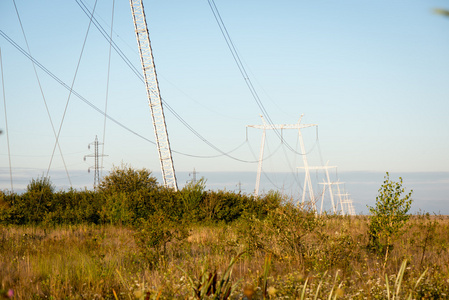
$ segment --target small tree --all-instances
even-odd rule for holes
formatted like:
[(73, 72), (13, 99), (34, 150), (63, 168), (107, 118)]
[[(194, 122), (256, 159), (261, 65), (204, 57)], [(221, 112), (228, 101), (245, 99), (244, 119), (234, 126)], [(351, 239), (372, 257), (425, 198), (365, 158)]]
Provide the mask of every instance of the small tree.
[(106, 193), (131, 193), (137, 191), (146, 191), (154, 189), (158, 186), (156, 178), (152, 174), (150, 170), (144, 169), (136, 170), (126, 165), (122, 164), (121, 167), (116, 167), (114, 166), (110, 173), (102, 179), (100, 183), (98, 188), (102, 191)]
[(379, 194), (376, 198), (376, 203), (375, 207), (368, 207), (371, 214), (368, 232), (369, 238), (369, 247), (379, 253), (385, 255), (384, 267), (385, 267), (394, 238), (398, 236), (402, 228), (409, 218), (407, 214), (411, 207), (412, 200), (411, 197), (412, 191), (404, 195), (405, 189), (402, 187), (403, 181), (401, 177), (399, 177), (399, 182), (394, 182), (389, 179), (389, 174), (387, 171), (383, 184), (379, 190)]
[(53, 193), (54, 193), (55, 189), (49, 177), (44, 176), (42, 175), (43, 176), (36, 178), (38, 179), (32, 179), (27, 186), (26, 191), (28, 193), (39, 193), (44, 195), (49, 195)]
[(181, 201), (184, 212), (184, 218), (190, 221), (194, 222), (199, 221), (200, 216), (200, 212), (203, 204), (203, 199), (205, 196), (206, 181), (203, 177), (199, 181), (195, 182), (192, 181), (186, 184), (186, 185), (180, 192)]

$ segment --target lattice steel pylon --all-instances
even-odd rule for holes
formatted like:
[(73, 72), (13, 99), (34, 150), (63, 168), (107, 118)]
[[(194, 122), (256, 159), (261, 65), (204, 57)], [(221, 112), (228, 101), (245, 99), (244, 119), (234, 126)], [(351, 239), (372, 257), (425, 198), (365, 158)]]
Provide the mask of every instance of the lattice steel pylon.
[(96, 135), (94, 142), (93, 142), (88, 145), (88, 150), (92, 144), (94, 147), (94, 154), (85, 155), (83, 159), (86, 161), (86, 158), (91, 157), (95, 158), (94, 159), (94, 166), (88, 167), (88, 171), (90, 174), (90, 170), (93, 169), (94, 171), (94, 188), (97, 188), (100, 182), (100, 177), (99, 170), (102, 168), (99, 163), (99, 157), (103, 157), (108, 155), (100, 154), (99, 151), (99, 145), (103, 145), (104, 144), (99, 142), (97, 137)]
[(142, 67), (149, 105), (151, 112), (155, 136), (161, 168), (164, 185), (166, 187), (172, 188), (177, 192), (177, 184), (170, 145), (163, 110), (162, 103), (151, 46), (149, 36), (142, 0), (130, 0), (131, 9), (133, 18)]

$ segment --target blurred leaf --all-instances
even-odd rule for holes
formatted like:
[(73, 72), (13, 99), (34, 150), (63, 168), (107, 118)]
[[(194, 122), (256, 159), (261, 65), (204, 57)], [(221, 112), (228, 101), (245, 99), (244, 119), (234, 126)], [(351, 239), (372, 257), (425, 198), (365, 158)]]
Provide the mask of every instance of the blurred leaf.
[(434, 13), (442, 15), (449, 17), (449, 10), (442, 9), (436, 8), (438, 9), (434, 9)]

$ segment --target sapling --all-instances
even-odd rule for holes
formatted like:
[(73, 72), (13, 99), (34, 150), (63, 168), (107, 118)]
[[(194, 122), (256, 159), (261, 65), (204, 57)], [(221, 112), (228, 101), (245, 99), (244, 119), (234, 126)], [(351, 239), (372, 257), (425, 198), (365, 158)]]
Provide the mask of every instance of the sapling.
[(371, 214), (369, 228), (368, 227), (369, 243), (369, 247), (379, 254), (384, 254), (384, 268), (385, 268), (392, 245), (393, 240), (399, 235), (403, 226), (408, 220), (410, 216), (407, 214), (411, 207), (412, 201), (411, 196), (413, 191), (411, 191), (407, 194), (404, 194), (406, 189), (402, 186), (403, 182), (402, 177), (399, 177), (399, 182), (391, 181), (387, 172), (382, 186), (380, 187), (378, 196), (376, 198), (376, 205), (373, 207), (368, 207)]

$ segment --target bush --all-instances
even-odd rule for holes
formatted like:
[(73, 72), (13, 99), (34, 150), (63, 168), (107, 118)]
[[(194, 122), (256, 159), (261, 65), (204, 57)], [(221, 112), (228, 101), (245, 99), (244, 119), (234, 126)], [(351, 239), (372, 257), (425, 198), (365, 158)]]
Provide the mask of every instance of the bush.
[(203, 201), (203, 197), (205, 194), (204, 189), (205, 191), (206, 182), (204, 178), (201, 178), (198, 182), (194, 183), (195, 182), (189, 182), (179, 193), (182, 207), (184, 212), (184, 219), (191, 221), (201, 221), (200, 212)]
[(189, 235), (188, 228), (184, 222), (169, 218), (165, 213), (160, 211), (156, 213), (148, 220), (141, 219), (139, 224), (136, 229), (135, 238), (141, 256), (151, 269), (159, 265), (160, 263), (164, 264), (168, 255), (168, 246), (171, 245), (172, 253), (176, 252), (179, 248), (180, 243), (184, 242)]
[(55, 189), (48, 177), (43, 176), (36, 179), (32, 179), (28, 185), (24, 194), (20, 196), (12, 197), (11, 200), (14, 199), (14, 203), (10, 203), (10, 207), (8, 211), (8, 218), (11, 223), (16, 224), (38, 224), (44, 219), (46, 214), (54, 208), (53, 199)]
[(241, 194), (237, 194), (233, 192), (220, 190), (218, 191), (208, 191), (203, 198), (203, 202), (201, 206), (201, 215), (204, 220), (214, 222), (218, 222), (223, 221), (229, 223), (238, 219), (249, 206), (253, 200), (251, 196)]
[(153, 177), (150, 170), (144, 169), (136, 170), (126, 165), (122, 165), (121, 167), (113, 167), (112, 171), (106, 176), (102, 179), (98, 187), (98, 189), (104, 193), (109, 194), (124, 192), (125, 193), (132, 193), (136, 191), (148, 191), (154, 189), (158, 187), (157, 180), (154, 176)]

